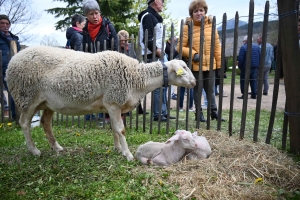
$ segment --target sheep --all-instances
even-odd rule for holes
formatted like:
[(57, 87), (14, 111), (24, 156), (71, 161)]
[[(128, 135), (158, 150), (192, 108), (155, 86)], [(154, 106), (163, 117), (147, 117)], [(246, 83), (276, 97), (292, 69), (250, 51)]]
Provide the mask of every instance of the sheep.
[[(19, 123), (24, 134), (28, 150), (34, 155), (39, 156), (41, 153), (34, 143), (30, 131), (30, 127), (31, 119), (38, 110), (44, 110), (41, 119), (41, 123), (49, 143), (50, 147), (58, 153), (63, 150), (54, 137), (52, 129), (52, 117), (55, 112), (67, 115), (83, 115), (91, 113), (95, 113), (104, 112), (110, 114), (111, 125), (114, 135), (114, 148), (127, 158), (128, 162), (134, 158), (128, 147), (125, 136), (125, 131), (121, 115), (134, 109), (143, 99), (146, 94), (163, 85), (164, 81), (163, 70), (163, 66), (161, 62), (146, 63), (139, 63), (137, 60), (120, 53), (112, 51), (106, 51), (92, 54), (60, 48), (41, 46), (35, 46), (24, 49), (14, 56), (9, 63), (6, 78), (9, 89), (20, 111), (20, 116)], [(195, 78), (185, 63), (179, 60), (174, 60), (164, 63), (167, 67), (168, 80), (168, 84), (186, 87), (190, 88), (195, 86), (196, 82)]]
[(171, 164), (175, 163), (181, 160), (185, 154), (187, 150), (193, 151), (198, 147), (191, 133), (187, 131), (183, 130), (177, 130), (173, 136), (164, 143), (151, 141), (146, 143), (139, 146), (136, 152), (136, 157), (141, 163), (145, 165), (147, 164), (152, 165), (167, 166)]
[(197, 145), (197, 149), (193, 150), (194, 151), (188, 150), (186, 153), (186, 158), (189, 160), (194, 160), (204, 158), (208, 158), (211, 154), (211, 148), (206, 138), (202, 136), (198, 136), (197, 132), (194, 132), (192, 135), (195, 140)]

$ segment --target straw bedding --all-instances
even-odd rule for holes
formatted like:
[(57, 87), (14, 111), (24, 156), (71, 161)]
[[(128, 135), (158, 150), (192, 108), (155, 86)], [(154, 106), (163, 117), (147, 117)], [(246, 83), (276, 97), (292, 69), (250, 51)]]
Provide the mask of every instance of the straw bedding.
[(230, 137), (223, 133), (212, 131), (199, 131), (198, 135), (204, 135), (208, 140), (212, 149), (212, 155), (208, 159), (193, 161), (186, 161), (184, 158), (182, 162), (165, 168), (142, 166), (136, 170), (144, 170), (150, 173), (154, 173), (159, 180), (174, 187), (178, 186), (179, 192), (177, 195), (179, 199), (265, 199), (284, 199), (284, 191), (292, 192), (296, 191), (300, 191), (300, 163), (297, 163), (285, 154), (270, 145), (243, 140), (240, 141), (237, 137)]

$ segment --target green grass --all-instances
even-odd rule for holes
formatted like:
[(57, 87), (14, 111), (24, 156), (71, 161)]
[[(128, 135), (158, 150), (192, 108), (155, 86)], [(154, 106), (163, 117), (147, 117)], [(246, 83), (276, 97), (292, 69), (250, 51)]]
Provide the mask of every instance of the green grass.
[[(157, 167), (157, 174), (136, 169), (141, 166), (137, 161), (129, 162), (120, 154), (113, 151), (113, 139), (112, 132), (109, 127), (101, 128), (94, 124), (89, 128), (78, 128), (77, 125), (62, 126), (60, 125), (53, 128), (58, 142), (64, 147), (65, 151), (58, 155), (50, 149), (46, 138), (42, 128), (38, 127), (32, 129), (32, 136), (37, 146), (43, 154), (39, 157), (34, 157), (28, 153), (23, 134), (20, 128), (12, 124), (12, 126), (5, 125), (1, 127), (0, 136), (0, 150), (1, 154), (0, 163), (0, 189), (1, 199), (177, 199), (176, 195), (178, 192), (176, 185), (171, 185), (165, 180), (168, 175), (161, 171)], [(139, 145), (148, 141), (164, 141), (171, 136), (165, 133), (165, 124), (163, 123), (161, 129), (161, 134), (157, 134), (157, 128), (154, 128), (154, 134), (149, 134), (149, 123), (147, 123), (147, 129), (146, 133), (142, 132), (142, 128), (140, 126), (136, 132), (135, 127), (130, 130), (127, 126), (126, 137), (130, 149), (133, 154)], [(283, 112), (277, 112), (275, 124), (271, 144), (279, 148), (281, 147), (281, 132)], [(259, 140), (264, 142), (270, 113), (266, 111), (262, 111), (261, 116), (261, 121), (259, 129)], [(254, 123), (254, 111), (247, 112), (247, 119), (245, 139), (253, 139), (252, 135)], [(233, 123), (234, 135), (239, 135), (241, 111), (235, 111)], [(189, 117), (190, 119), (188, 126), (191, 131), (195, 131), (194, 115), (190, 113)], [(179, 129), (185, 129), (185, 113), (180, 113)], [(221, 128), (225, 134), (227, 133), (228, 123), (224, 122)], [(175, 123), (173, 120), (170, 124), (171, 133), (175, 131)], [(211, 121), (211, 130), (216, 129), (217, 125), (216, 121)], [(228, 111), (223, 111), (223, 117), (228, 119)], [(170, 114), (175, 115), (174, 110)], [(201, 130), (206, 129), (202, 125)], [(141, 115), (138, 119), (142, 120)]]

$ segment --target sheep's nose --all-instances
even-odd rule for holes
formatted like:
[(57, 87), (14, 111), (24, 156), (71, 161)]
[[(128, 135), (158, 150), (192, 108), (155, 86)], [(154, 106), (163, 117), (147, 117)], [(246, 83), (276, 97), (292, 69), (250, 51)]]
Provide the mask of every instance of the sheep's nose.
[(207, 158), (211, 157), (209, 156), (211, 155), (207, 155)]

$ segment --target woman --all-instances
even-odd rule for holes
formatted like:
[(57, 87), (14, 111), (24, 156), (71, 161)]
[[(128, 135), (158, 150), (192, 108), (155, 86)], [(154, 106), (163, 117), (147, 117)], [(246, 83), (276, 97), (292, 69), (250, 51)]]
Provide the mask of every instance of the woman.
[(71, 49), (75, 49), (77, 51), (82, 51), (82, 42), (83, 38), (82, 33), (82, 29), (85, 27), (86, 21), (85, 17), (79, 14), (74, 14), (71, 21), (72, 27), (68, 28), (66, 32), (66, 37), (69, 42), (70, 47)]
[[(87, 51), (93, 53), (98, 51), (109, 50), (113, 50), (117, 51), (118, 43), (118, 37), (115, 29), (112, 23), (106, 18), (102, 16), (101, 15), (100, 8), (98, 4), (95, 0), (87, 0), (83, 2), (83, 11), (88, 21), (83, 29), (83, 51), (85, 51), (86, 50), (86, 46), (87, 44)], [(100, 49), (96, 49), (98, 41), (99, 43), (100, 41)], [(111, 45), (111, 41), (113, 37), (114, 41), (114, 43), (112, 47)], [(104, 41), (106, 41), (106, 46), (104, 46)]]
[[(199, 101), (202, 94), (198, 94), (198, 89), (200, 80), (198, 80), (199, 74), (199, 63), (200, 55), (199, 57), (200, 41), (200, 35), (201, 23), (204, 23), (204, 37), (203, 54), (201, 55), (203, 58), (203, 64), (202, 68), (203, 78), (203, 86), (205, 91), (207, 95), (211, 95), (211, 119), (218, 119), (217, 107), (215, 98), (214, 89), (210, 90), (213, 91), (209, 94), (208, 94), (209, 78), (210, 58), (211, 40), (212, 24), (212, 20), (207, 16), (206, 16), (208, 8), (206, 1), (202, 0), (195, 0), (190, 3), (189, 8), (189, 13), (190, 17), (186, 21), (183, 31), (182, 52), (182, 56), (188, 58), (189, 56), (189, 42), (188, 33), (190, 21), (194, 23), (193, 34), (192, 33), (193, 40), (192, 47), (192, 71), (197, 80), (196, 85), (194, 88), (194, 98), (196, 109), (196, 117), (197, 117)], [(218, 32), (216, 31), (215, 37), (214, 56), (213, 70), (219, 69), (221, 66), (221, 48), (219, 40)], [(206, 120), (203, 115), (201, 107), (200, 112), (200, 121), (205, 122)], [(212, 89), (213, 88), (215, 87), (215, 73), (213, 73)], [(177, 46), (177, 51), (179, 52), (180, 48), (180, 41)], [(204, 17), (204, 22), (201, 21), (202, 17)], [(223, 118), (222, 121), (226, 121)]]
[[(83, 36), (83, 50), (88, 52), (93, 53), (106, 50), (112, 50), (117, 51), (118, 47), (118, 37), (115, 29), (112, 23), (106, 18), (101, 15), (100, 8), (98, 4), (95, 0), (85, 0), (83, 3), (83, 12), (87, 19), (88, 20), (82, 32)], [(86, 120), (94, 119), (96, 117), (93, 115), (86, 115)], [(105, 114), (105, 122), (107, 123), (109, 122), (109, 118), (108, 114)], [(97, 48), (97, 43), (100, 42), (100, 49)], [(114, 39), (114, 43), (111, 47), (111, 43), (112, 38)], [(106, 41), (106, 46), (104, 46), (104, 41)], [(103, 116), (99, 115), (99, 117), (100, 118)], [(89, 117), (92, 116), (92, 118)]]

